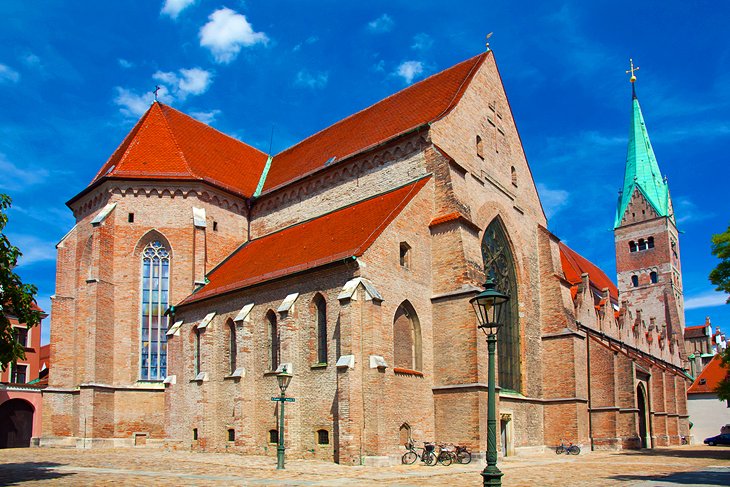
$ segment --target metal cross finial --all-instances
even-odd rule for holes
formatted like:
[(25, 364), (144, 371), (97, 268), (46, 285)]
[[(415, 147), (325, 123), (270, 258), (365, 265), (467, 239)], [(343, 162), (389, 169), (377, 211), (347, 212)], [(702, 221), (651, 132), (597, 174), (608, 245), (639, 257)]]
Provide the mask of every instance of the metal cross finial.
[(155, 90), (153, 90), (155, 101), (159, 100), (158, 99), (158, 91), (160, 90), (160, 86), (158, 85), (157, 84)]
[(488, 53), (491, 49), (490, 50), (490, 45), (489, 40), (493, 34), (493, 32), (490, 32), (486, 37), (486, 50)]
[(632, 73), (631, 74), (630, 82), (633, 83), (636, 81), (635, 71), (637, 71), (640, 69), (637, 65), (636, 68), (633, 63), (633, 59), (631, 57), (630, 60), (630, 70), (626, 70), (626, 74)]

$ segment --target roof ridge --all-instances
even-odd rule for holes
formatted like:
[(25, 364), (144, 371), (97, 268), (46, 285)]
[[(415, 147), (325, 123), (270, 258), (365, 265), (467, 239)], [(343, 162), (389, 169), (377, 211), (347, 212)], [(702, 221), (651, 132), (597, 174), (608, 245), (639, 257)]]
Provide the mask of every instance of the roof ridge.
[(462, 81), (448, 105), (441, 113), (434, 118), (431, 122), (439, 120), (448, 114), (454, 107), (463, 94), (463, 89), (471, 82), (473, 75), (492, 50), (488, 50), (469, 59), (470, 60), (483, 55), (483, 58), (474, 64)]
[[(306, 137), (298, 142), (283, 150), (274, 155), (273, 159), (287, 152), (308, 140), (313, 138), (322, 133), (345, 122), (374, 107), (394, 97), (417, 88), (418, 86), (435, 77), (452, 70), (453, 69), (486, 54), (487, 53), (480, 53), (445, 69), (435, 73), (419, 81), (393, 93), (371, 104), (366, 107), (339, 120)], [(467, 77), (473, 72), (473, 68), (468, 74)], [(460, 91), (463, 84), (459, 86)], [(453, 100), (449, 103), (454, 103)], [(438, 116), (443, 116), (443, 113)]]
[[(190, 174), (202, 180), (202, 177), (192, 170), (188, 161), (186, 155), (178, 143), (176, 135), (173, 131), (169, 120), (166, 113), (162, 109), (162, 105), (157, 101), (153, 102), (153, 107), (156, 103), (165, 122), (165, 125), (171, 137), (173, 142)], [(175, 110), (171, 107), (165, 106), (173, 110)], [(190, 118), (194, 120), (191, 116)]]

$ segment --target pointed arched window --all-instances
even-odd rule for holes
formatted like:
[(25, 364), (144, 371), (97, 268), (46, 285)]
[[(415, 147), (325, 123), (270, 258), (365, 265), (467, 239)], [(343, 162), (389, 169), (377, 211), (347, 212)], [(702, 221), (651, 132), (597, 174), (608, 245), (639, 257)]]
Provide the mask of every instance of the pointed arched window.
[(416, 313), (413, 307), (408, 301), (404, 301), (397, 309), (394, 319), (393, 329), (394, 351), (394, 367), (404, 368), (419, 371), (422, 369), (422, 344), (420, 323)]
[(513, 255), (501, 220), (497, 217), (489, 225), (485, 231), (481, 246), (485, 269), (485, 274), (495, 282), (496, 289), (510, 296), (509, 306), (502, 311), (502, 325), (498, 337), (498, 383), (501, 388), (520, 392), (521, 386), (521, 378), (520, 365), (521, 361), (520, 332), (518, 309), (518, 290)]
[(230, 374), (232, 374), (236, 371), (237, 367), (237, 341), (236, 326), (234, 322), (230, 319), (228, 320), (229, 344), (229, 366)]
[(161, 380), (166, 377), (167, 357), (167, 346), (166, 333), (168, 326), (168, 317), (164, 316), (169, 303), (170, 251), (158, 240), (155, 240), (146, 245), (142, 252), (142, 282), (140, 340), (140, 380)]
[(326, 302), (321, 294), (317, 294), (314, 299), (313, 302), (315, 314), (317, 338), (317, 359), (318, 363), (323, 364), (327, 363), (327, 321)]
[(279, 351), (279, 338), (276, 314), (270, 309), (266, 316), (268, 329), (268, 338), (267, 336), (269, 355), (269, 370), (274, 370), (278, 369), (280, 356)]

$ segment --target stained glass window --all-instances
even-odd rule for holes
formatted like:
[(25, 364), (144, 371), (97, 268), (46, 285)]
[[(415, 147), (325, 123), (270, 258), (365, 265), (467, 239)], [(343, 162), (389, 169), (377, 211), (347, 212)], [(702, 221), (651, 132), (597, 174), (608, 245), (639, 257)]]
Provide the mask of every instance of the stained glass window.
[(514, 261), (503, 225), (499, 219), (495, 218), (486, 229), (482, 242), (482, 254), (487, 277), (494, 280), (496, 289), (510, 296), (509, 306), (502, 312), (502, 326), (499, 332), (497, 344), (498, 374), (498, 383), (501, 388), (520, 392), (521, 387), (520, 356), (520, 333), (518, 309), (518, 291)]
[(160, 241), (152, 241), (144, 249), (142, 255), (142, 280), (140, 354), (140, 380), (161, 380), (166, 377), (167, 367), (167, 340), (166, 333), (168, 325), (168, 317), (163, 316), (169, 302), (170, 253)]

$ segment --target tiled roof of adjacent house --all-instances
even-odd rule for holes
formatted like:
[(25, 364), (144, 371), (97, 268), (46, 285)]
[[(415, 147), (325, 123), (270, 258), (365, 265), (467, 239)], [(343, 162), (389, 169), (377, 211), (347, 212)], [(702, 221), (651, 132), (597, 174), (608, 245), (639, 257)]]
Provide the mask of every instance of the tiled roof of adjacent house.
[(181, 304), (203, 300), (221, 294), (324, 265), (361, 256), (428, 181), (428, 176), (410, 184), (324, 215), (247, 242), (209, 274), (207, 284), (184, 300)]
[(606, 275), (603, 271), (594, 264), (561, 242), (559, 244), (562, 269), (566, 280), (575, 285), (580, 284), (582, 273), (588, 273), (591, 282), (598, 291), (608, 287), (611, 298), (617, 302), (618, 300), (618, 290), (615, 284)]
[(706, 330), (707, 325), (700, 325), (698, 326), (686, 327), (684, 331), (684, 339), (696, 338), (700, 338), (707, 337)]
[(266, 154), (246, 144), (228, 136), (168, 106), (155, 101), (94, 178), (92, 185), (103, 178), (132, 179), (161, 179), (202, 180), (228, 191), (244, 196), (252, 196), (268, 159)]
[(485, 52), (436, 74), (384, 99), (377, 103), (330, 126), (274, 156), (263, 187), (264, 191), (280, 186), (324, 167), (327, 161), (340, 160), (373, 147), (425, 124), (435, 121), (447, 114), (458, 102), (472, 77), (490, 53)]
[(712, 393), (720, 382), (724, 380), (728, 373), (729, 369), (722, 366), (721, 358), (720, 355), (716, 355), (707, 365), (686, 392), (689, 394)]

